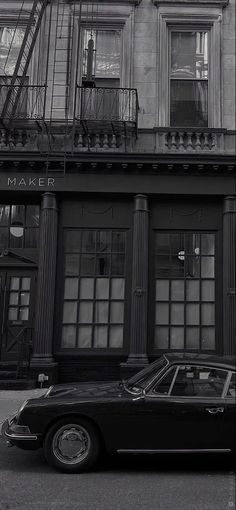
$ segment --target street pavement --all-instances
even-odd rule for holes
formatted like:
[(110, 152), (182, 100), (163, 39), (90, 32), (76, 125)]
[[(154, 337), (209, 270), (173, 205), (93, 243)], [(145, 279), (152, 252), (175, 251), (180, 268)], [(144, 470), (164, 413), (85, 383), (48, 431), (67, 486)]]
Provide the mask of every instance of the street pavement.
[[(45, 461), (41, 450), (36, 452), (24, 451), (17, 448), (8, 448), (0, 436), (0, 510), (235, 510), (235, 484), (234, 463), (230, 458), (221, 456), (209, 457), (178, 456), (136, 457), (103, 457), (91, 472), (71, 475), (63, 474), (52, 469)], [(0, 392), (0, 422), (17, 409), (26, 398), (40, 396), (45, 390), (39, 390), (23, 391), (25, 392)]]

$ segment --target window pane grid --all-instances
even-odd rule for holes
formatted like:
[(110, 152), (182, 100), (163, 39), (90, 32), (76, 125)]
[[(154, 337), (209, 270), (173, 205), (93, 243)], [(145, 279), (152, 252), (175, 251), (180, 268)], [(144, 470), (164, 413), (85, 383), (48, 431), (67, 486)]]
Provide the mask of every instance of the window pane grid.
[[(71, 270), (74, 274), (69, 273), (66, 267), (65, 276), (64, 308), (68, 302), (71, 310), (76, 302), (77, 312), (74, 324), (74, 330), (67, 330), (70, 324), (64, 320), (62, 334), (62, 347), (75, 348), (123, 348), (123, 329), (124, 321), (123, 310), (124, 306), (125, 274), (126, 240), (126, 233), (121, 231), (67, 230), (66, 235), (65, 257), (71, 257), (70, 264)], [(67, 280), (78, 291), (72, 296), (68, 298)], [(87, 257), (87, 270), (82, 256)], [(113, 262), (113, 257), (117, 257), (116, 268)], [(72, 284), (73, 280), (77, 283)], [(69, 337), (67, 341), (67, 332)]]
[(208, 57), (208, 31), (171, 30), (170, 35), (170, 69), (169, 73), (170, 85), (170, 126), (193, 127), (207, 127), (208, 123), (208, 76), (209, 72)]
[[(155, 343), (155, 348), (166, 349), (215, 350), (215, 340), (214, 335), (215, 327), (214, 264), (215, 255), (209, 255), (215, 253), (214, 244), (214, 234), (174, 233), (156, 233), (156, 296)], [(165, 268), (163, 275), (158, 265), (158, 253), (167, 255), (170, 262)], [(181, 261), (183, 271), (179, 270), (179, 274), (177, 277), (176, 266)], [(207, 279), (201, 275), (208, 273)], [(213, 260), (209, 267), (208, 259)], [(198, 272), (196, 275), (196, 266), (198, 266)], [(208, 267), (204, 264), (207, 259)], [(202, 294), (204, 289), (204, 297)]]
[(29, 295), (31, 280), (29, 277), (11, 277), (10, 282), (9, 298), (8, 307), (8, 321), (28, 321), (29, 319), (30, 293)]

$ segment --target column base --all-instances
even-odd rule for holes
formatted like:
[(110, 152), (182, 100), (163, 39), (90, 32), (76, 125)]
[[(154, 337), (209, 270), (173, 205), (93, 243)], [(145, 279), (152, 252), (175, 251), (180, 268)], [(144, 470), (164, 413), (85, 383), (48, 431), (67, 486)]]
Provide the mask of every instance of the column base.
[[(42, 384), (43, 387), (47, 387), (58, 382), (58, 365), (52, 356), (34, 355), (31, 361), (30, 370), (30, 375), (32, 379), (36, 379), (38, 387)], [(49, 377), (45, 381), (43, 376), (44, 376)], [(40, 379), (40, 374), (42, 375)]]

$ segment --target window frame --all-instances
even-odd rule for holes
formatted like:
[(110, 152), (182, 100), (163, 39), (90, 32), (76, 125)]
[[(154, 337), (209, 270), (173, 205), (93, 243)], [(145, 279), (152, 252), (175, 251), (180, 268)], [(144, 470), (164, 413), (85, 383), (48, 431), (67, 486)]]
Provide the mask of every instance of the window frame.
[[(129, 252), (129, 237), (127, 228), (105, 227), (79, 227), (75, 228), (69, 227), (63, 228), (63, 244), (64, 248), (63, 253), (64, 257), (63, 266), (63, 274), (61, 292), (60, 308), (61, 312), (60, 316), (59, 333), (59, 342), (58, 344), (59, 352), (63, 354), (71, 353), (79, 355), (90, 355), (94, 356), (109, 355), (117, 355), (124, 354), (127, 349), (128, 328), (127, 326), (129, 302), (128, 297), (129, 276), (128, 274)], [(63, 322), (62, 318), (64, 302), (69, 300), (64, 299), (65, 278), (73, 278), (73, 276), (65, 275), (65, 257), (66, 253), (65, 240), (65, 235), (67, 231), (94, 232), (101, 232), (119, 233), (125, 233), (126, 243), (125, 250), (124, 273), (123, 275), (97, 275), (95, 274), (90, 276), (78, 274), (78, 278), (93, 278), (95, 282), (97, 278), (107, 278), (111, 282), (112, 278), (124, 278), (125, 286), (123, 302), (123, 308), (124, 312), (123, 317), (123, 345), (120, 347), (109, 347), (109, 329), (112, 324), (108, 319), (107, 326), (108, 330), (107, 343), (107, 347), (96, 347), (93, 345), (94, 327), (100, 324), (92, 321), (91, 325), (92, 329), (92, 345), (89, 347), (79, 347), (77, 338), (78, 332), (79, 322), (73, 323), (76, 328), (76, 345), (73, 347), (63, 347), (62, 342)], [(95, 307), (95, 303), (99, 301), (97, 298), (93, 298), (93, 318), (94, 320)], [(110, 310), (110, 304), (114, 301), (121, 301), (121, 300), (112, 299), (109, 291), (109, 296), (108, 301)], [(79, 307), (78, 305), (77, 314), (77, 320), (79, 316)], [(77, 304), (81, 300), (77, 297)], [(81, 322), (81, 326), (86, 325)], [(112, 256), (112, 250), (110, 253)]]
[(232, 377), (235, 376), (236, 378), (236, 372), (232, 370), (230, 372), (229, 370), (228, 376), (224, 390), (223, 396), (225, 397), (223, 398), (229, 399), (231, 401), (233, 400), (235, 403), (236, 399), (236, 395), (234, 396), (232, 396), (228, 395), (229, 388)]
[[(199, 129), (205, 130), (212, 128), (221, 128), (222, 122), (221, 61), (221, 31), (222, 9), (214, 7), (207, 11), (194, 7), (187, 6), (179, 7), (178, 14), (175, 7), (162, 6), (158, 8), (158, 29), (159, 37), (158, 44), (160, 49), (159, 60), (159, 79), (157, 84), (158, 90), (158, 110), (156, 122), (158, 127), (170, 127), (170, 88), (169, 84), (170, 78), (170, 34), (171, 30), (182, 31), (208, 31), (209, 35), (208, 47), (209, 57), (208, 98), (208, 127)], [(171, 129), (176, 129), (173, 125)], [(176, 126), (177, 129), (182, 126)]]
[[(207, 400), (212, 399), (212, 400), (228, 398), (233, 398), (231, 397), (226, 397), (227, 392), (229, 386), (230, 376), (232, 372), (225, 368), (213, 366), (203, 365), (195, 363), (188, 363), (184, 362), (186, 363), (181, 363), (172, 365), (168, 367), (167, 371), (161, 376), (159, 380), (151, 382), (151, 387), (147, 389), (147, 393), (146, 393), (148, 397), (157, 398), (179, 399), (190, 400), (194, 399), (195, 400), (203, 400), (201, 399)], [(198, 396), (176, 395), (172, 395), (171, 392), (175, 383), (180, 367), (184, 366), (199, 367), (206, 369), (212, 370), (213, 369), (217, 370), (221, 370), (227, 373), (221, 395), (219, 396)], [(155, 394), (152, 389), (164, 378), (167, 373), (173, 366), (177, 368), (176, 369), (169, 389), (168, 394)]]
[[(152, 232), (152, 237), (151, 241), (152, 249), (155, 254), (152, 258), (152, 262), (150, 270), (152, 277), (152, 290), (150, 293), (150, 335), (149, 350), (151, 355), (159, 353), (162, 354), (166, 352), (185, 352), (209, 354), (214, 354), (219, 351), (220, 343), (220, 255), (220, 251), (219, 232), (215, 229), (184, 229), (186, 228), (176, 229), (172, 228), (158, 229), (154, 228)], [(185, 236), (196, 234), (200, 236), (206, 234), (214, 234), (214, 253), (208, 257), (214, 257), (214, 277), (203, 277), (200, 273), (198, 277), (192, 279), (199, 281), (200, 286), (202, 281), (214, 280), (215, 294), (214, 300), (201, 300), (201, 291), (199, 296), (199, 300), (187, 300), (185, 295), (183, 300), (171, 299), (170, 287), (168, 301), (156, 299), (156, 281), (161, 279), (169, 281), (170, 283), (174, 280), (183, 280), (185, 288), (188, 280), (185, 274), (182, 276), (162, 276), (156, 272), (156, 236), (160, 234), (175, 235), (179, 234)], [(214, 327), (215, 333), (215, 349), (201, 349), (201, 336), (200, 339), (199, 348), (191, 349), (187, 347), (185, 342), (183, 348), (171, 348), (169, 339), (169, 348), (159, 348), (154, 346), (155, 330), (159, 326), (167, 326), (170, 334), (170, 327), (182, 326), (184, 329), (184, 339), (186, 339), (186, 327), (199, 327), (199, 336), (203, 327)], [(215, 321), (212, 325), (203, 324), (200, 321), (198, 325), (191, 324), (187, 324), (186, 319), (186, 305), (191, 302), (199, 305), (199, 312), (201, 306), (208, 303), (214, 303)], [(184, 305), (184, 323), (172, 325), (169, 318), (168, 324), (160, 324), (156, 323), (156, 303), (168, 303), (168, 311), (172, 303)], [(203, 258), (208, 256), (201, 254), (200, 257)], [(199, 322), (201, 317), (201, 312), (199, 316)]]
[[(75, 87), (82, 85), (83, 71), (83, 47), (83, 36), (84, 30), (89, 28), (105, 30), (121, 30), (121, 57), (120, 80), (120, 88), (132, 88), (133, 70), (133, 52), (134, 14), (135, 8), (132, 1), (129, 5), (116, 6), (116, 13), (111, 15), (110, 7), (104, 4), (104, 5), (99, 6), (99, 16), (98, 20), (89, 23), (87, 19), (87, 8), (86, 4), (82, 9), (81, 20), (80, 22), (79, 8), (77, 9), (75, 14), (76, 18), (72, 44), (72, 63), (71, 61), (72, 70), (77, 70), (77, 74), (73, 71), (73, 77), (71, 84), (69, 98), (69, 111), (72, 116), (74, 111), (75, 91)], [(126, 51), (128, 47), (130, 51)]]
[(192, 32), (196, 33), (199, 32), (203, 32), (202, 28), (198, 30), (195, 26), (193, 30), (191, 27), (181, 26), (177, 27), (169, 27), (169, 33), (168, 50), (169, 48), (168, 57), (168, 88), (169, 92), (168, 97), (168, 111), (169, 117), (168, 122), (169, 126), (174, 129), (176, 128), (183, 127), (181, 124), (171, 125), (170, 119), (171, 113), (171, 82), (177, 81), (186, 82), (196, 83), (201, 82), (207, 82), (207, 126), (185, 126), (186, 131), (190, 127), (196, 127), (196, 129), (205, 129), (209, 124), (209, 101), (210, 97), (209, 90), (210, 90), (209, 83), (209, 78), (211, 66), (210, 65), (210, 47), (209, 42), (210, 36), (209, 38), (210, 33), (209, 29), (204, 30), (208, 35), (208, 46), (207, 50), (208, 58), (208, 75), (207, 79), (201, 78), (175, 78), (171, 77), (171, 51), (172, 47), (171, 45), (172, 33), (188, 33)]

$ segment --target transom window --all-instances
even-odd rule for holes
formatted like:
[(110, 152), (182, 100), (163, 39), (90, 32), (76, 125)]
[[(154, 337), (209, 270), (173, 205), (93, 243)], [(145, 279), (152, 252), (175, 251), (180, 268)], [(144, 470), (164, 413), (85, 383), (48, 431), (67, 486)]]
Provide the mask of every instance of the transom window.
[(215, 350), (215, 235), (211, 233), (179, 233), (156, 232), (155, 261), (156, 281), (155, 304), (155, 332), (154, 345), (156, 349), (191, 350)]
[(191, 127), (203, 127), (208, 125), (208, 31), (170, 31), (171, 41), (170, 76), (170, 126)]
[(0, 205), (0, 251), (9, 248), (37, 248), (38, 244), (40, 207), (37, 205)]
[(82, 349), (93, 348), (123, 348), (125, 281), (126, 237), (126, 233), (121, 231), (67, 230), (65, 241), (65, 272), (62, 344), (62, 348), (78, 348)]

